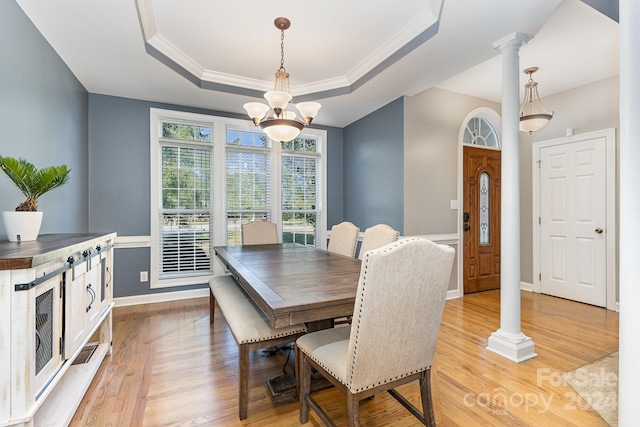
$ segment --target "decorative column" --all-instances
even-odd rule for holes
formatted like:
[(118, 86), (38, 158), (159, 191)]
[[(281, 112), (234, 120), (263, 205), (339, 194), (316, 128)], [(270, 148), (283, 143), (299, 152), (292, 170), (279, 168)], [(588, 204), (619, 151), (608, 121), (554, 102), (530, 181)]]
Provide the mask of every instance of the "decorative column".
[(536, 356), (533, 341), (521, 332), (520, 258), (520, 217), (519, 116), (519, 48), (531, 38), (527, 34), (515, 33), (493, 44), (493, 46), (502, 53), (502, 134), (501, 171), (501, 247), (500, 328), (489, 337), (487, 349), (516, 362), (520, 362)]
[(619, 198), (620, 202), (619, 285), (620, 318), (619, 333), (619, 393), (618, 422), (621, 427), (638, 425), (638, 412), (637, 391), (640, 379), (640, 335), (637, 330), (640, 323), (640, 287), (638, 283), (640, 279), (640, 245), (640, 220), (637, 215), (640, 210), (640, 193), (637, 186), (640, 181), (640, 122), (640, 85), (638, 78), (640, 70), (640, 2), (636, 0), (619, 0), (620, 54), (620, 183)]

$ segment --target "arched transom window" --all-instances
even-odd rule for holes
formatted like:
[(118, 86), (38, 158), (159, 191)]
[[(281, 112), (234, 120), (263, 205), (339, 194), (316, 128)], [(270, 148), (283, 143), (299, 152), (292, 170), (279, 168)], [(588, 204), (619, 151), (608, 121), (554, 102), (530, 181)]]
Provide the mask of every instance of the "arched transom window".
[(471, 118), (466, 125), (463, 136), (463, 142), (464, 144), (496, 148), (500, 148), (499, 138), (495, 128), (485, 118), (476, 116)]

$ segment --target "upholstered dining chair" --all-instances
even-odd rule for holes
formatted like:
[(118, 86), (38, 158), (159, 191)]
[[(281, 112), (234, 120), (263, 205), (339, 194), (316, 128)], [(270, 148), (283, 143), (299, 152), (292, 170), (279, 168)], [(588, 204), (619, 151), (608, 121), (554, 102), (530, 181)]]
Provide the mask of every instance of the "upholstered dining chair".
[[(306, 334), (296, 340), (296, 355), (300, 377), (299, 402), (301, 423), (307, 423), (310, 406), (326, 424), (331, 425), (330, 419), (310, 394), (311, 369), (314, 368), (347, 396), (347, 410), (350, 426), (357, 426), (359, 422), (359, 401), (386, 390), (425, 425), (436, 426), (431, 398), (430, 371), (455, 252), (451, 247), (437, 244), (422, 238), (409, 238), (366, 252), (363, 261), (357, 291), (351, 328), (332, 328)], [(393, 388), (416, 380), (420, 383), (422, 413)], [(386, 350), (379, 351), (382, 344)]]
[(328, 247), (327, 246), (328, 251), (346, 256), (353, 257), (355, 256), (359, 233), (359, 227), (350, 222), (342, 222), (332, 227)]
[(278, 238), (277, 225), (274, 223), (263, 221), (252, 221), (254, 222), (244, 223), (241, 226), (241, 235), (242, 245), (246, 245), (269, 244), (278, 243)]
[(386, 224), (378, 224), (366, 229), (364, 233), (362, 243), (359, 251), (358, 258), (362, 259), (366, 251), (384, 246), (398, 240), (400, 233), (388, 225)]

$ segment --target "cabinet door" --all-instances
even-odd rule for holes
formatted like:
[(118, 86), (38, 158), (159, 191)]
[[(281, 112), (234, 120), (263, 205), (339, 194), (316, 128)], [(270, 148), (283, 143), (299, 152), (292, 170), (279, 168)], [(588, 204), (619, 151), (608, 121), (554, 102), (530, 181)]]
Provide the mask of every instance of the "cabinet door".
[(88, 265), (86, 261), (76, 263), (70, 270), (65, 273), (66, 277), (65, 284), (65, 323), (64, 338), (65, 344), (64, 359), (70, 358), (82, 343), (88, 332), (87, 317), (87, 289), (85, 284)]
[(100, 254), (101, 265), (100, 268), (101, 299), (100, 304), (102, 313), (110, 305), (113, 299), (113, 248), (108, 250)]
[(89, 270), (84, 276), (85, 280), (85, 298), (86, 326), (89, 332), (95, 326), (99, 319), (102, 312), (100, 308), (101, 294), (101, 264), (99, 261), (99, 257), (91, 259)]
[(62, 275), (52, 278), (41, 284), (36, 288), (35, 307), (35, 347), (33, 350), (35, 354), (35, 385), (38, 392), (44, 387), (56, 371), (62, 362), (61, 347), (60, 349), (61, 326), (62, 320), (61, 315), (62, 307), (60, 295), (60, 284), (62, 280)]

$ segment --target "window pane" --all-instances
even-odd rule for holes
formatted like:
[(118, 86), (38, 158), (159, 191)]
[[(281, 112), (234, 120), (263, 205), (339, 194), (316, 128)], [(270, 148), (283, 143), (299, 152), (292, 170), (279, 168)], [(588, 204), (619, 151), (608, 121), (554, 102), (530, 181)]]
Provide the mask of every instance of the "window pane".
[(178, 153), (179, 149), (176, 147), (162, 147), (162, 167), (168, 166), (177, 167), (178, 157)]
[(165, 138), (179, 140), (191, 141), (210, 142), (211, 140), (211, 128), (207, 126), (192, 125), (186, 124), (164, 122), (162, 125), (162, 137)]
[(499, 140), (496, 131), (490, 123), (486, 119), (479, 117), (474, 117), (467, 123), (463, 137), (463, 143), (466, 144), (483, 146), (499, 148)]
[(480, 176), (479, 204), (480, 232), (480, 244), (489, 244), (490, 240), (489, 231), (490, 233), (489, 222), (490, 215), (489, 194), (490, 183), (489, 180), (489, 176), (485, 171)]
[(196, 130), (196, 140), (198, 141), (202, 141), (207, 142), (211, 141), (211, 129), (208, 127), (197, 127)]
[(317, 141), (315, 138), (305, 137), (300, 137), (282, 144), (283, 150), (292, 151), (317, 152)]
[(308, 245), (315, 245), (316, 241), (316, 213), (294, 213), (288, 212), (283, 214), (283, 243), (291, 243), (293, 242)]
[(228, 150), (227, 155), (227, 210), (262, 210), (266, 209), (270, 202), (270, 163), (267, 154), (263, 152), (234, 151)]
[(226, 143), (229, 145), (239, 145), (249, 147), (259, 147), (264, 148), (268, 147), (267, 138), (265, 134), (256, 132), (233, 130), (227, 130), (227, 134)]
[(178, 189), (163, 189), (163, 204), (163, 208), (168, 209), (177, 209), (178, 205)]
[(195, 191), (193, 190), (181, 189), (179, 192), (179, 204), (178, 208), (182, 210), (190, 210), (195, 209)]
[(282, 161), (282, 209), (315, 209), (317, 202), (316, 175), (317, 159), (311, 158), (288, 156), (283, 156)]

